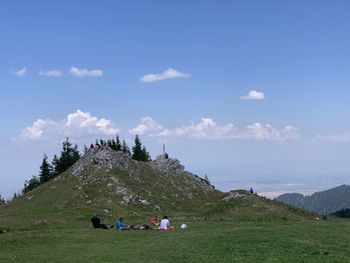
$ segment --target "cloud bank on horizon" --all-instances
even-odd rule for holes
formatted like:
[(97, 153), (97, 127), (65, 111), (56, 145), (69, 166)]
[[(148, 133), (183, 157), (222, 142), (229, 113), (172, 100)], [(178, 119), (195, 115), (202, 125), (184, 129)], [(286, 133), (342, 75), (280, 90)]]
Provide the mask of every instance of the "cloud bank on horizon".
[[(136, 127), (129, 130), (129, 134), (135, 135), (137, 134), (143, 136), (165, 138), (186, 138), (215, 140), (226, 139), (249, 139), (273, 141), (279, 141), (292, 140), (300, 138), (299, 130), (296, 127), (289, 125), (279, 130), (268, 124), (263, 125), (257, 122), (247, 126), (242, 130), (230, 123), (222, 125), (217, 124), (212, 118), (201, 118), (200, 122), (173, 128), (174, 129), (165, 128), (150, 117), (144, 117)], [(68, 116), (62, 120), (56, 121), (49, 118), (39, 118), (30, 126), (24, 128), (18, 137), (13, 140), (26, 141), (34, 141), (49, 140), (58, 136), (60, 137), (64, 136), (81, 137), (96, 135), (115, 135), (122, 130), (114, 124), (111, 120), (103, 118), (98, 118), (92, 115), (88, 112), (84, 112), (78, 109), (73, 113), (68, 114)]]
[(341, 143), (350, 142), (350, 132), (342, 132), (344, 133), (330, 134), (326, 135), (322, 134), (318, 134), (316, 138), (318, 140), (326, 141), (330, 142)]
[(165, 137), (184, 138), (207, 139), (250, 139), (274, 141), (281, 141), (301, 138), (299, 132), (296, 127), (289, 125), (280, 130), (277, 129), (268, 124), (263, 125), (258, 122), (247, 126), (245, 129), (241, 130), (236, 127), (231, 123), (228, 123), (224, 125), (219, 125), (211, 118), (201, 118), (200, 123), (193, 123), (172, 129), (168, 129), (159, 124), (150, 117), (145, 117), (141, 119), (139, 124), (134, 128), (129, 130), (129, 133), (142, 135), (152, 137)]

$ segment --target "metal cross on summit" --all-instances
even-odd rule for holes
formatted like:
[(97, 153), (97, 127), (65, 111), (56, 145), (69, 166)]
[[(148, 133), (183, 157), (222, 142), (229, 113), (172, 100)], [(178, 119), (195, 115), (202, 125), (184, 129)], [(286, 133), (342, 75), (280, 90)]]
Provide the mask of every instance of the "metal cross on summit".
[(170, 158), (169, 157), (165, 150), (165, 144), (163, 144), (163, 157), (166, 159)]

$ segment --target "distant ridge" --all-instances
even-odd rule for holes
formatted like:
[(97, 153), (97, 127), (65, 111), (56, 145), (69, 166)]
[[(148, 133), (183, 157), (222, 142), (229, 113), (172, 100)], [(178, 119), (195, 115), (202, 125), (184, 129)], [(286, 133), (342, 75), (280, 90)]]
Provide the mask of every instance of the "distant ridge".
[(317, 192), (311, 195), (307, 196), (297, 193), (289, 193), (278, 196), (276, 200), (293, 206), (301, 208), (321, 214), (328, 214), (345, 209), (350, 208), (350, 185), (342, 185), (337, 187), (323, 191)]

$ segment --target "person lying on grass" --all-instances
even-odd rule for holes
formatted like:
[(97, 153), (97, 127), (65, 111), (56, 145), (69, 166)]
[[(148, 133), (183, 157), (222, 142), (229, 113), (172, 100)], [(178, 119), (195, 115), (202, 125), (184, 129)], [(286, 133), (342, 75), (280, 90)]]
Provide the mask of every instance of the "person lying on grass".
[(171, 226), (167, 216), (165, 215), (164, 215), (160, 223), (159, 231), (160, 230), (174, 230), (176, 229), (172, 226)]
[(95, 213), (91, 219), (90, 218), (91, 223), (90, 227), (92, 228), (96, 228), (107, 229), (109, 228), (109, 226), (105, 224), (101, 224), (101, 222), (100, 217), (99, 219), (97, 212), (96, 215)]
[(120, 217), (120, 218), (116, 220), (115, 225), (116, 229), (119, 230), (129, 230), (133, 228), (135, 226), (133, 225), (124, 225), (123, 222), (123, 217)]

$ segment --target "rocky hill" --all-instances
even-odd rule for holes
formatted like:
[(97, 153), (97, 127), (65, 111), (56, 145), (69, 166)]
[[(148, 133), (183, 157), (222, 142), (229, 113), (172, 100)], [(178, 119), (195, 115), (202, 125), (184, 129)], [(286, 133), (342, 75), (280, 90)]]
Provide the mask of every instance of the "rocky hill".
[(291, 218), (292, 219), (310, 217), (311, 214), (274, 201), (268, 200), (243, 190), (238, 190), (225, 193), (218, 191), (205, 180), (185, 170), (181, 163), (176, 159), (159, 156), (150, 163), (135, 161), (127, 155), (107, 148), (89, 150), (67, 171), (50, 181), (15, 199), (9, 204), (0, 206), (0, 224), (22, 227), (45, 224), (72, 224), (84, 222), (95, 212), (100, 213), (103, 219), (108, 222), (113, 222), (118, 216), (123, 215), (130, 219), (149, 218), (154, 215), (160, 216), (164, 214), (174, 217), (250, 220)]
[(342, 185), (325, 191), (317, 192), (311, 195), (307, 196), (300, 194), (296, 193), (284, 194), (276, 198), (276, 200), (301, 208), (321, 214), (327, 214), (335, 212), (344, 209), (350, 208), (350, 185)]

